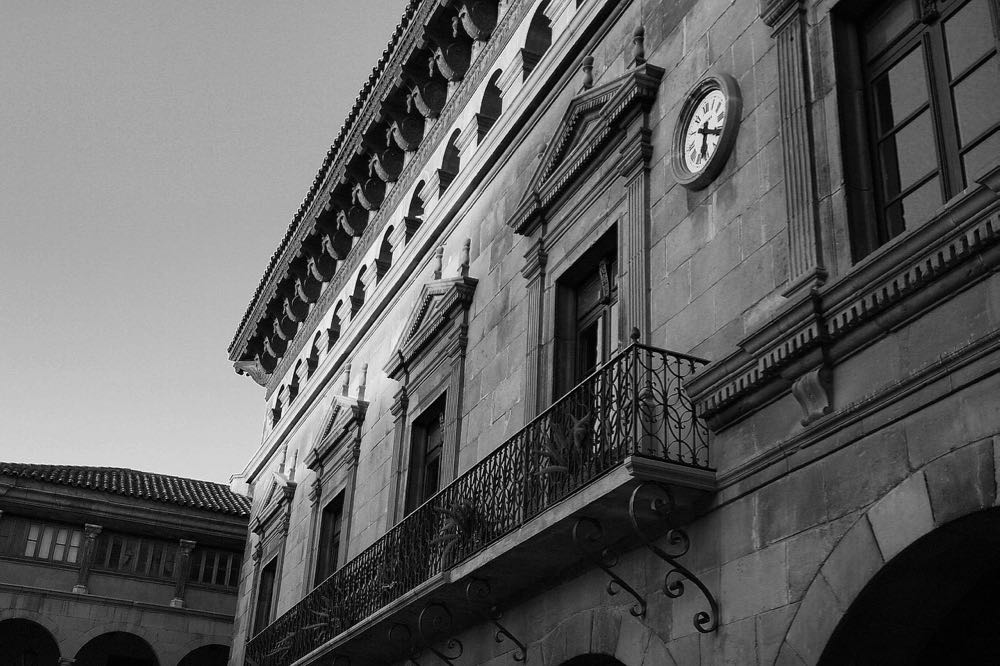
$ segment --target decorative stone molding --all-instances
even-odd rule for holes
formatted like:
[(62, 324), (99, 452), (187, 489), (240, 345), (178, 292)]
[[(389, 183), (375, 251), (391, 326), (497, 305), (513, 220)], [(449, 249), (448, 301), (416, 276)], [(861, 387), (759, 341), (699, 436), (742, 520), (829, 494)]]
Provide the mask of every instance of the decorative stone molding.
[[(761, 328), (742, 340), (736, 353), (713, 364), (693, 378), (688, 387), (701, 415), (715, 428), (721, 428), (779, 394), (791, 390), (797, 379), (834, 363), (879, 339), (887, 330), (996, 270), (1000, 265), (1000, 201), (986, 186), (982, 186), (929, 222), (849, 274), (794, 301)], [(794, 394), (805, 410), (809, 424), (825, 413), (830, 400), (829, 387), (823, 385), (821, 373), (802, 381)]]
[(636, 113), (643, 113), (649, 110), (655, 98), (664, 69), (645, 63), (632, 69), (618, 79), (587, 90), (572, 100), (508, 224), (519, 234), (530, 235), (542, 221), (547, 210), (576, 182), (583, 171), (593, 163), (593, 159), (621, 129), (630, 124)]
[(540, 404), (541, 369), (544, 365), (541, 358), (542, 344), (542, 323), (544, 308), (543, 298), (545, 282), (545, 269), (548, 257), (543, 241), (539, 238), (525, 255), (525, 263), (521, 271), (527, 282), (528, 300), (527, 340), (528, 345), (525, 378), (525, 422), (529, 421), (539, 412)]
[(792, 394), (803, 409), (804, 415), (801, 423), (804, 427), (832, 411), (832, 402), (830, 396), (831, 387), (830, 382), (830, 370), (825, 365), (804, 373), (792, 382), (791, 389)]

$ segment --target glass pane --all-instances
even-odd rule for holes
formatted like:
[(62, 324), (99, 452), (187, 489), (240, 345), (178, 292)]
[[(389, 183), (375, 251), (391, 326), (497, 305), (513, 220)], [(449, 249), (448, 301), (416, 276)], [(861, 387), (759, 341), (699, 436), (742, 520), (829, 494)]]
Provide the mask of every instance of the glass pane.
[(965, 169), (966, 185), (971, 184), (975, 178), (982, 175), (991, 168), (1000, 163), (1000, 131), (997, 131), (964, 155), (963, 161)]
[(879, 17), (874, 20), (866, 31), (865, 37), (867, 57), (871, 58), (879, 53), (908, 27), (914, 23), (916, 16), (913, 0), (896, 1)]
[(233, 587), (237, 586), (240, 564), (239, 557), (233, 556), (228, 573), (226, 584), (229, 587)]
[(137, 568), (138, 573), (145, 575), (149, 575), (149, 561), (151, 548), (149, 542), (145, 540), (140, 540)]
[(56, 561), (62, 561), (65, 554), (65, 548), (68, 538), (68, 530), (64, 528), (63, 529), (59, 529), (56, 535), (56, 541), (52, 556), (52, 559)]
[(67, 555), (66, 562), (71, 563), (76, 563), (78, 556), (79, 546), (75, 545), (71, 545)]
[(937, 165), (933, 130), (929, 111), (925, 111), (900, 131), (884, 141), (880, 146), (880, 153), (885, 201), (890, 200), (935, 169)]
[(942, 201), (939, 177), (935, 177), (899, 201), (889, 206), (886, 212), (886, 220), (890, 237), (894, 237), (907, 228), (913, 228), (928, 219), (940, 206)]
[(1000, 72), (998, 72), (998, 56), (993, 56), (953, 88), (961, 142), (963, 146), (980, 135), (986, 130), (1000, 120), (1000, 107), (996, 99), (998, 87), (1000, 87)]
[(874, 82), (874, 91), (879, 133), (883, 134), (925, 103), (928, 98), (925, 67), (922, 50), (918, 46)]
[(158, 543), (153, 545), (150, 566), (150, 573), (157, 576), (162, 575), (161, 568), (162, 563), (163, 545)]
[(31, 524), (29, 531), (24, 554), (29, 557), (34, 557), (36, 554), (37, 543), (40, 532), (40, 525)]
[(79, 530), (74, 530), (72, 534), (71, 541), (71, 546), (75, 546), (77, 547), (81, 544), (82, 534)]
[(52, 527), (43, 527), (37, 556), (48, 559), (52, 542), (55, 535), (55, 529)]
[(109, 555), (109, 560), (108, 564), (109, 568), (118, 570), (120, 567), (120, 562), (119, 562), (122, 550), (122, 545), (121, 538), (116, 536), (117, 537), (113, 537)]
[(944, 23), (951, 77), (955, 77), (980, 57), (995, 46), (990, 11), (986, 0), (972, 0)]

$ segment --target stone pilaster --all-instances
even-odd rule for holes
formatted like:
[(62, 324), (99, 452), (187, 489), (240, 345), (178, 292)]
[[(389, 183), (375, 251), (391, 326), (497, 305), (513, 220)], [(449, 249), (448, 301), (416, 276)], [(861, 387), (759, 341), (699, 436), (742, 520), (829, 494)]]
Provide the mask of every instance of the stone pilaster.
[(545, 276), (545, 269), (547, 258), (543, 240), (539, 239), (525, 255), (525, 263), (521, 272), (527, 283), (528, 300), (527, 347), (524, 400), (525, 404), (525, 420), (526, 424), (539, 413), (539, 396), (543, 363), (542, 354), (542, 340), (543, 300)]
[(170, 603), (170, 607), (179, 608), (184, 608), (184, 596), (187, 581), (190, 570), (190, 564), (191, 554), (196, 544), (194, 540), (180, 539), (177, 554), (177, 558), (174, 569), (175, 577), (175, 585), (174, 596)]
[(461, 443), (461, 418), (463, 402), (462, 397), (465, 379), (464, 372), (468, 339), (467, 334), (467, 325), (463, 323), (456, 328), (450, 341), (448, 352), (451, 364), (448, 392), (445, 404), (445, 428), (446, 445), (442, 448), (441, 459), (441, 475), (440, 488), (446, 486), (457, 476), (459, 447)]
[(810, 107), (809, 77), (805, 11), (800, 0), (770, 0), (763, 3), (761, 17), (772, 29), (777, 48), (780, 130), (782, 145), (782, 157), (788, 225), (789, 265), (789, 286), (784, 295), (790, 297), (806, 292), (825, 281), (827, 273), (823, 265), (821, 239), (818, 226), (818, 211), (816, 197), (815, 146)]
[(90, 571), (96, 551), (96, 541), (98, 536), (102, 530), (102, 526), (94, 524), (84, 524), (84, 537), (79, 558), (79, 567), (78, 571), (77, 582), (74, 586), (72, 592), (78, 594), (88, 594), (88, 583)]
[(639, 331), (641, 340), (648, 341), (650, 332), (649, 271), (649, 233), (650, 219), (649, 190), (650, 186), (649, 161), (651, 154), (650, 131), (645, 125), (645, 114), (638, 116), (620, 152), (618, 171), (624, 182), (626, 194), (626, 211), (620, 223), (619, 233), (621, 265), (619, 269), (620, 282), (619, 301), (622, 313), (619, 323), (619, 340), (627, 340), (631, 331), (636, 327)]
[(395, 524), (401, 517), (403, 501), (402, 484), (402, 459), (405, 454), (404, 450), (407, 413), (409, 399), (405, 384), (396, 392), (390, 411), (394, 421), (394, 458), (392, 462), (392, 472), (390, 477), (389, 512), (389, 527)]

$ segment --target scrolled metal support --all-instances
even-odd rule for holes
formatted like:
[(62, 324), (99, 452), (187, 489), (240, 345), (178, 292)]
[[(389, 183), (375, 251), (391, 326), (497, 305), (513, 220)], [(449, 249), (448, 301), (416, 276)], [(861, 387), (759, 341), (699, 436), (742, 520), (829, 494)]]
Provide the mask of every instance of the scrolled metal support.
[(485, 617), (496, 629), (494, 636), (496, 643), (502, 643), (505, 637), (517, 646), (513, 655), (514, 662), (525, 662), (527, 657), (526, 645), (519, 640), (503, 625), (499, 621), (502, 617), (502, 613), (492, 600), (490, 587), (488, 581), (480, 579), (472, 579), (466, 586), (466, 597), (471, 604), (476, 605), (480, 603), (486, 604)]
[(418, 617), (418, 631), (422, 640), (426, 645), (428, 649), (442, 661), (450, 666), (454, 666), (454, 661), (461, 657), (464, 651), (464, 645), (457, 637), (448, 637), (445, 641), (445, 652), (439, 650), (433, 646), (432, 641), (435, 637), (444, 635), (452, 628), (452, 614), (442, 602), (431, 602), (424, 606)]
[(667, 533), (667, 541), (672, 553), (656, 545), (641, 526), (637, 511), (640, 501), (640, 496), (643, 491), (649, 489), (657, 491), (658, 495), (650, 499), (648, 506), (651, 512), (662, 519), (668, 519), (676, 506), (673, 496), (669, 489), (655, 482), (645, 481), (637, 486), (631, 494), (628, 508), (631, 525), (634, 532), (651, 552), (668, 564), (670, 568), (664, 576), (663, 592), (667, 597), (674, 599), (684, 595), (684, 578), (695, 585), (705, 597), (709, 605), (709, 611), (698, 611), (693, 618), (694, 627), (701, 633), (710, 633), (718, 629), (719, 615), (719, 604), (707, 587), (697, 576), (678, 561), (690, 549), (690, 539), (686, 531), (678, 527), (671, 527)]
[(420, 655), (420, 649), (414, 644), (412, 631), (407, 625), (400, 623), (395, 623), (388, 629), (388, 638), (390, 642), (398, 645), (405, 649), (408, 661), (415, 666), (421, 666), (417, 660)]
[(645, 599), (631, 586), (611, 569), (618, 563), (618, 556), (608, 546), (603, 543), (605, 532), (599, 520), (585, 516), (577, 519), (572, 530), (572, 537), (575, 544), (582, 553), (596, 566), (606, 573), (611, 579), (608, 583), (606, 590), (609, 595), (616, 595), (619, 590), (626, 590), (636, 601), (628, 611), (635, 617), (644, 617), (646, 612), (647, 604)]

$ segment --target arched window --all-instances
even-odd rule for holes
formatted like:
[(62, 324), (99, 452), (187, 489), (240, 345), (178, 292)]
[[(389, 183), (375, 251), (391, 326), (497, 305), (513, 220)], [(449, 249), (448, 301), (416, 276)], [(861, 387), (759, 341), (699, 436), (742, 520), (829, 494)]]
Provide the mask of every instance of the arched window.
[(391, 267), (393, 258), (393, 249), (390, 241), (390, 237), (394, 230), (394, 227), (390, 225), (385, 231), (378, 256), (375, 261), (376, 279), (379, 282)]
[(478, 132), (477, 141), (480, 143), (502, 113), (502, 94), (497, 82), (503, 72), (498, 69), (492, 75), (485, 89), (477, 118), (478, 124)]
[[(546, 14), (549, 2), (541, 2), (537, 8), (531, 20), (525, 42), (524, 49), (527, 53), (535, 56), (536, 63), (552, 44), (552, 34), (551, 21)], [(534, 62), (529, 65), (526, 53), (525, 64), (526, 72), (534, 68)]]
[(310, 353), (306, 359), (307, 373), (306, 377), (311, 377), (317, 368), (320, 354), (320, 348), (322, 332), (317, 332), (314, 336), (310, 349)]
[(350, 297), (351, 307), (351, 317), (354, 318), (364, 304), (366, 293), (365, 277), (366, 267), (362, 266), (358, 274), (355, 284), (354, 290)]
[(458, 146), (458, 139), (460, 135), (460, 130), (456, 129), (452, 134), (445, 149), (442, 160), (441, 167), (438, 171), (440, 186), (440, 192), (443, 193), (460, 171), (460, 152)]
[(343, 301), (338, 301), (334, 308), (330, 324), (327, 335), (327, 350), (329, 351), (339, 339), (341, 333), (343, 313)]
[(424, 203), (421, 195), (425, 185), (424, 181), (420, 181), (414, 189), (406, 216), (404, 218), (405, 229), (404, 232), (404, 242), (408, 242), (423, 222), (422, 218), (424, 214)]

